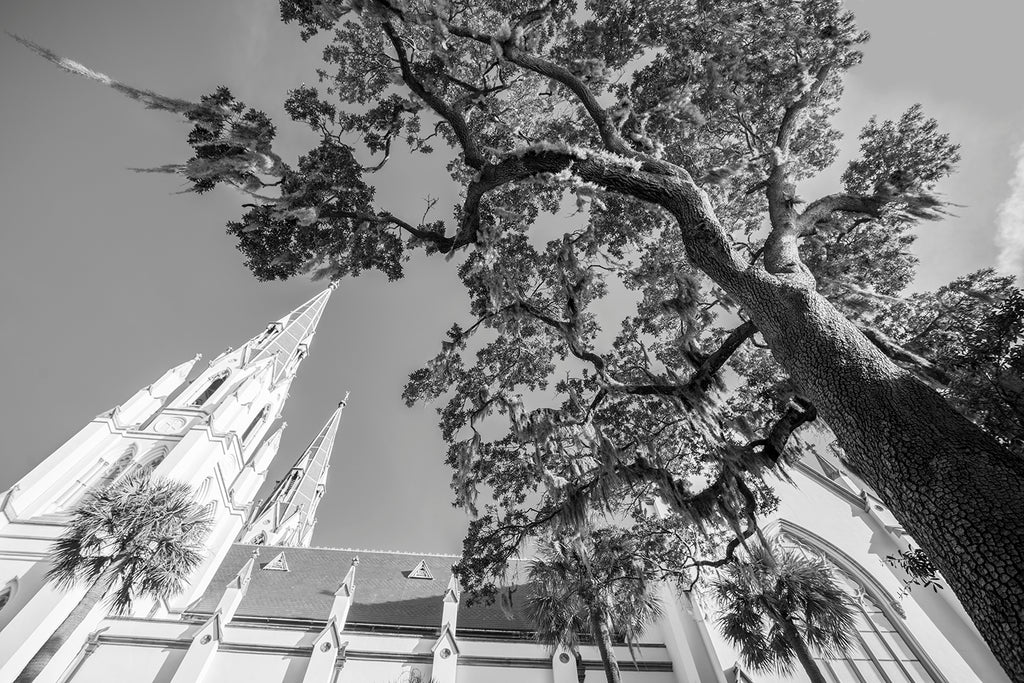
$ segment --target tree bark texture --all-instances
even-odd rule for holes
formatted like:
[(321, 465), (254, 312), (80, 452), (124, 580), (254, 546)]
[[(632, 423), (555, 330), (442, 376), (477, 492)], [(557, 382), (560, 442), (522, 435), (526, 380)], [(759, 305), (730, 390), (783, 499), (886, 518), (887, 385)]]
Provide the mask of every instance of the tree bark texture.
[(811, 683), (829, 683), (822, 673), (797, 628), (790, 619), (781, 624), (784, 635), (786, 641), (796, 654)]
[(890, 361), (824, 298), (808, 287), (755, 287), (738, 298), (764, 336), (776, 358), (834, 431), (851, 468), (871, 487), (938, 566), (1011, 679), (1024, 682), (1024, 462), (951, 407), (938, 393)]
[(703, 271), (744, 309), (762, 334), (776, 359), (831, 427), (847, 456), (847, 463), (870, 485), (940, 569), (1007, 674), (1016, 682), (1024, 682), (1024, 462), (948, 404), (938, 393), (889, 360), (815, 288), (814, 278), (800, 260), (795, 213), (772, 217), (774, 240), (766, 244), (765, 268), (750, 265), (738, 257), (707, 196), (681, 168), (675, 175), (623, 168), (596, 158), (569, 159), (564, 154), (540, 153), (511, 161), (502, 171), (517, 175), (519, 164), (556, 172), (571, 165), (575, 174), (604, 188), (661, 206), (677, 219), (689, 263)]
[(814, 279), (800, 260), (793, 214), (773, 218), (774, 243), (766, 245), (765, 269), (739, 259), (706, 194), (681, 170), (673, 176), (623, 168), (592, 158), (567, 160), (564, 155), (541, 153), (512, 162), (506, 170), (515, 174), (514, 164), (527, 164), (556, 172), (572, 163), (573, 171), (585, 181), (664, 207), (678, 222), (688, 259), (738, 302), (763, 335), (775, 358), (831, 427), (852, 468), (870, 485), (940, 569), (1005, 671), (1016, 682), (1024, 682), (1024, 462), (953, 408), (937, 393), (891, 361), (815, 289)]
[(102, 600), (107, 590), (105, 585), (98, 581), (92, 584), (87, 592), (27, 664), (13, 683), (31, 683), (42, 673), (50, 661), (98, 603)]

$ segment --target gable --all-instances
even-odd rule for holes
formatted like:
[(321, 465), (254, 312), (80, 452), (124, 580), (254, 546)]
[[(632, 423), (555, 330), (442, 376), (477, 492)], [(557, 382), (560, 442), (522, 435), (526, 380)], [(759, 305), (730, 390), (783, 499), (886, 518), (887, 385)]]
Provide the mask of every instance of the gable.
[(289, 571), (288, 564), (284, 552), (281, 552), (267, 563), (261, 567), (262, 570), (285, 571)]
[(434, 580), (434, 577), (427, 566), (425, 560), (421, 559), (419, 563), (408, 573), (407, 578), (412, 579), (421, 579)]

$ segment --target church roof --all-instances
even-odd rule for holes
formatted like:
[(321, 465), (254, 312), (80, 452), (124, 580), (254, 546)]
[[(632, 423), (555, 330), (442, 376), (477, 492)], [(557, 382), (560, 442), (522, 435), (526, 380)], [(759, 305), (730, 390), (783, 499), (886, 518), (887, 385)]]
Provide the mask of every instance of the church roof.
[[(258, 547), (261, 551), (247, 591), (233, 618), (245, 620), (303, 620), (326, 622), (336, 593), (356, 556), (359, 560), (355, 573), (353, 603), (348, 615), (348, 626), (372, 626), (433, 629), (440, 632), (444, 597), (452, 574), (450, 566), (460, 558), (449, 555), (429, 555), (397, 552), (295, 547), (268, 547), (234, 544), (229, 551), (203, 596), (186, 611), (191, 614), (206, 615), (214, 613), (226, 586)], [(470, 630), (506, 631), (531, 631), (523, 609), (526, 589), (517, 591), (513, 601), (513, 619), (508, 619), (497, 604), (467, 607), (465, 599), (460, 603), (457, 626), (460, 633)], [(264, 567), (282, 552), (287, 554), (287, 571), (264, 571)], [(433, 580), (408, 578), (421, 561), (428, 567)]]

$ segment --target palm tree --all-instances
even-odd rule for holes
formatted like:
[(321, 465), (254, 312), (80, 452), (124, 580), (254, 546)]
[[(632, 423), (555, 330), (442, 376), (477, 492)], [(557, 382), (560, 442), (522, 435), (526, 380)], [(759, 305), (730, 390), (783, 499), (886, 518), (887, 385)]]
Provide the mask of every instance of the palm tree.
[(66, 590), (87, 583), (89, 590), (18, 676), (15, 683), (27, 683), (34, 680), (64, 643), (105, 595), (112, 613), (128, 613), (137, 597), (166, 599), (183, 592), (188, 577), (205, 556), (203, 543), (212, 525), (208, 510), (196, 502), (192, 488), (185, 483), (163, 479), (151, 479), (147, 471), (128, 475), (107, 487), (89, 492), (73, 510), (67, 528), (50, 549), (51, 566), (46, 577), (58, 587)]
[(811, 653), (812, 648), (824, 657), (841, 656), (851, 649), (856, 631), (853, 605), (849, 596), (836, 582), (830, 568), (823, 559), (809, 557), (797, 551), (785, 548), (776, 542), (769, 546), (759, 545), (749, 548), (749, 560), (732, 562), (711, 585), (722, 610), (716, 621), (724, 637), (739, 649), (742, 661), (753, 670), (791, 673), (797, 659), (813, 683), (827, 683)]
[(632, 558), (628, 538), (621, 530), (601, 529), (584, 538), (542, 540), (539, 544), (537, 556), (530, 565), (529, 576), (532, 591), (527, 600), (527, 608), (538, 640), (553, 646), (562, 645), (576, 657), (578, 680), (582, 683), (585, 674), (579, 649), (580, 633), (589, 633), (599, 650), (608, 683), (620, 683), (620, 672), (613, 650), (613, 634), (624, 638), (631, 648), (639, 637), (643, 628), (660, 614), (660, 607), (650, 585), (649, 573)]

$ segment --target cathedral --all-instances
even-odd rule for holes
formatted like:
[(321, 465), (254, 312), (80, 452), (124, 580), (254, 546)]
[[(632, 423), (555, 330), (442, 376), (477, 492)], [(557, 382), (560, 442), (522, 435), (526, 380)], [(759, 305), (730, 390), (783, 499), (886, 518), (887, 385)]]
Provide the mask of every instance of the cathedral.
[[(64, 592), (46, 582), (47, 553), (81, 496), (135, 469), (190, 483), (215, 519), (205, 560), (192, 575), (186, 591), (170, 601), (139, 601), (128, 616), (111, 616), (100, 602), (58, 648), (36, 681), (54, 683), (577, 683), (577, 663), (567, 652), (537, 644), (523, 613), (463, 601), (451, 568), (457, 556), (315, 546), (316, 509), (326, 491), (332, 448), (343, 429), (343, 406), (325, 406), (326, 422), (266, 500), (255, 500), (279, 448), (283, 425), (277, 426), (298, 367), (307, 353), (332, 290), (326, 289), (235, 350), (227, 350), (200, 370), (197, 357), (173, 368), (120, 405), (96, 417), (0, 497), (0, 683), (11, 683), (85, 595), (85, 586)], [(856, 649), (842, 659), (820, 659), (822, 673), (834, 683), (1001, 683), (1009, 681), (950, 590), (901, 592), (905, 575), (883, 560), (913, 543), (882, 503), (825, 448), (793, 466), (792, 480), (776, 486), (782, 503), (765, 527), (795, 549), (827, 558), (859, 608)], [(679, 592), (667, 585), (660, 588), (664, 612), (633, 648), (616, 647), (624, 683), (713, 683), (807, 681), (801, 670), (787, 676), (747, 672), (715, 629), (715, 604), (697, 591)], [(596, 647), (582, 646), (585, 683), (606, 680)], [(651, 501), (651, 514), (660, 514), (658, 501)]]

